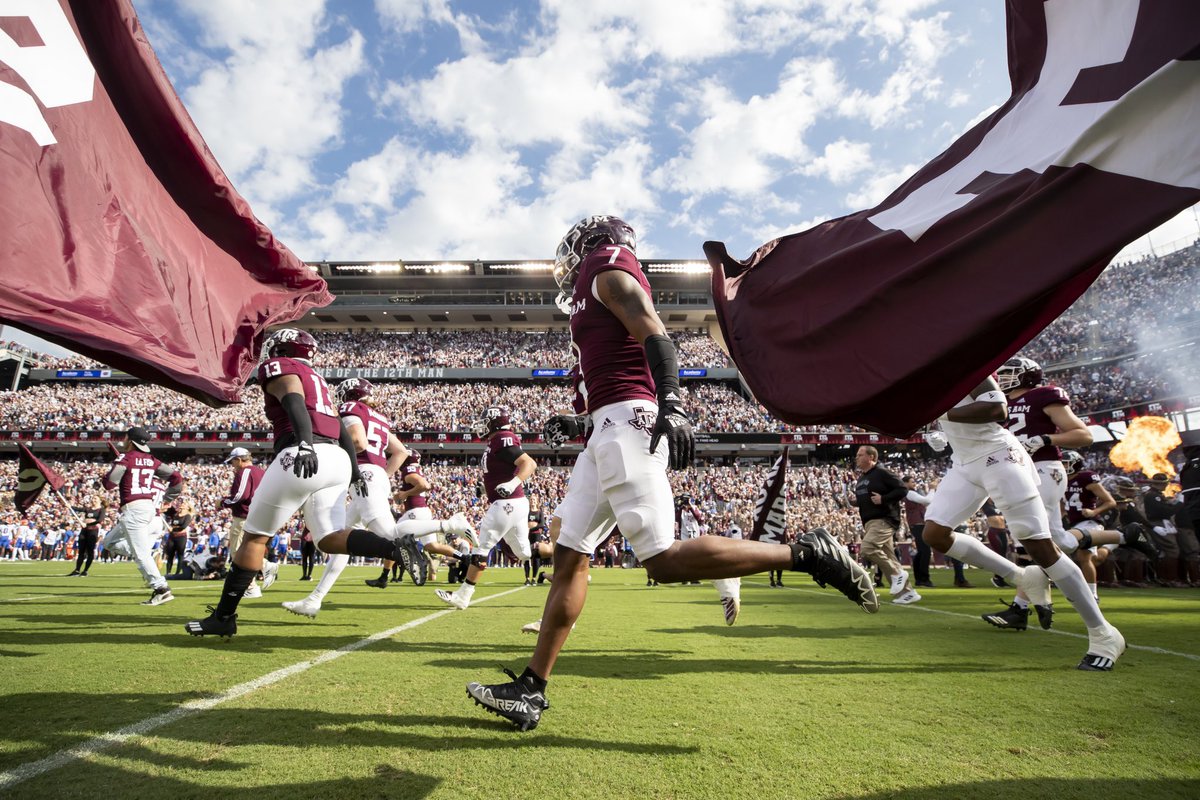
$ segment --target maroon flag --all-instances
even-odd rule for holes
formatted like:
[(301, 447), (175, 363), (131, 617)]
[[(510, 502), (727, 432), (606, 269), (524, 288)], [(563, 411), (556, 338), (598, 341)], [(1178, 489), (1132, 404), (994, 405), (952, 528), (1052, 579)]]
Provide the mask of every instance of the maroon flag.
[(1200, 1), (1181, 0), (1007, 0), (1007, 24), (1012, 95), (1006, 103), (915, 174), (880, 205), (764, 244), (744, 262), (731, 258), (721, 242), (705, 242), (717, 313), (730, 353), (757, 399), (778, 418), (794, 424), (851, 423), (895, 435), (906, 435), (958, 402), (982, 379), (1072, 304), (1123, 246), (1200, 199)]
[(332, 299), (323, 280), (273, 237), (229, 183), (169, 83), (128, 0), (47, 0), (20, 5), (21, 16), (0, 16), (0, 279), (0, 323), (11, 324), (106, 363), (211, 403), (234, 402), (254, 366), (264, 327), (292, 320)]
[(782, 543), (786, 543), (786, 498), (783, 493), (789, 460), (789, 448), (785, 447), (767, 475), (761, 488), (756, 503), (752, 530), (749, 539)]
[(19, 444), (18, 482), (14, 497), (14, 504), (18, 510), (24, 514), (39, 497), (44, 487), (49, 484), (52, 490), (59, 491), (66, 482), (61, 475), (37, 458), (25, 444)]

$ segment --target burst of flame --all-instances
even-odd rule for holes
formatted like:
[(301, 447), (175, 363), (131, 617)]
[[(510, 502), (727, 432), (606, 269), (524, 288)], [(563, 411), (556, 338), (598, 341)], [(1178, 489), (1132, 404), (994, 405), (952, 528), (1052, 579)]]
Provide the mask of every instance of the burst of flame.
[[(1112, 464), (1127, 472), (1141, 472), (1148, 478), (1157, 473), (1163, 473), (1172, 477), (1176, 474), (1174, 467), (1167, 458), (1167, 453), (1181, 444), (1181, 438), (1171, 421), (1162, 417), (1147, 416), (1135, 418), (1129, 425), (1125, 437), (1111, 449), (1109, 458)], [(1169, 485), (1165, 494), (1169, 496), (1178, 491), (1178, 485)]]

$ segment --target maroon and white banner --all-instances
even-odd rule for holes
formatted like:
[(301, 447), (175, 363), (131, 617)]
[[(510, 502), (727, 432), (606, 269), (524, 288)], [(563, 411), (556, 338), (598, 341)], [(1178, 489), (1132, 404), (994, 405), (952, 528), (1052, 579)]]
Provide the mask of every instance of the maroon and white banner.
[(765, 478), (756, 501), (752, 530), (749, 536), (750, 540), (782, 543), (786, 543), (786, 498), (784, 494), (789, 456), (789, 448), (785, 447)]
[(36, 501), (47, 484), (55, 491), (60, 490), (65, 483), (65, 478), (35, 456), (26, 445), (22, 444), (19, 447), (18, 482), (13, 498), (15, 507), (24, 514)]
[(236, 401), (256, 361), (263, 328), (295, 319), (332, 299), (323, 280), (299, 260), (260, 223), (226, 178), (173, 90), (128, 0), (24, 0), (0, 19), (0, 319), (105, 363), (212, 403)]
[(730, 353), (757, 399), (779, 418), (793, 424), (842, 423), (905, 436), (946, 410), (1070, 305), (1122, 247), (1200, 199), (1200, 1), (1179, 0), (1007, 0), (1007, 24), (1012, 94), (1008, 101), (915, 174), (880, 205), (764, 244), (744, 262), (730, 258), (722, 242), (705, 242), (718, 318)]

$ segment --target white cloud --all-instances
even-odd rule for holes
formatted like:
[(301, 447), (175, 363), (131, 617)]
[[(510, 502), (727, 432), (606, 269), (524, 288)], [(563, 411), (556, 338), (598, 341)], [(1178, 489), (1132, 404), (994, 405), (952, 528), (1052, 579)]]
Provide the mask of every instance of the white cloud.
[(219, 162), (253, 204), (276, 204), (312, 188), (314, 159), (337, 142), (342, 132), (344, 114), (341, 104), (345, 82), (363, 68), (364, 37), (353, 30), (338, 44), (318, 48), (317, 37), (325, 31), (326, 15), (322, 0), (278, 0), (248, 4), (233, 0), (189, 0), (185, 7), (198, 19), (208, 47), (228, 52), (223, 60), (211, 62), (183, 94), (185, 103)]
[(844, 202), (845, 208), (850, 211), (858, 211), (874, 207), (881, 202), (920, 168), (924, 164), (908, 164), (895, 169), (888, 169), (875, 173), (859, 186), (858, 190), (847, 195)]
[(824, 176), (836, 185), (843, 185), (871, 167), (871, 146), (865, 142), (852, 142), (845, 139), (839, 139), (825, 146), (823, 155), (812, 160), (801, 170), (803, 174), (809, 176)]

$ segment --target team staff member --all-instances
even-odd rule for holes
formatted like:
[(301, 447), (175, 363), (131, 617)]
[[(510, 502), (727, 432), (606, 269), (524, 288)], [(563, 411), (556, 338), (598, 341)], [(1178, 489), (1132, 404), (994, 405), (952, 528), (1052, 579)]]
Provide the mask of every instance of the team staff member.
[(922, 598), (909, 584), (909, 577), (895, 556), (895, 537), (900, 528), (900, 501), (907, 497), (909, 490), (894, 473), (879, 465), (879, 452), (874, 446), (865, 445), (858, 448), (855, 459), (856, 468), (861, 473), (850, 501), (858, 507), (863, 527), (862, 556), (879, 569), (890, 584), (890, 590), (895, 604), (911, 604)]
[(85, 507), (76, 510), (82, 515), (82, 525), (79, 536), (78, 552), (74, 571), (67, 576), (87, 576), (94, 557), (99, 535), (99, 529), (102, 524), (108, 508), (108, 500), (103, 497), (97, 499), (90, 496), (86, 499)]
[[(244, 525), (252, 499), (264, 476), (264, 469), (253, 464), (253, 458), (249, 450), (243, 447), (235, 447), (224, 463), (233, 465), (233, 480), (228, 496), (222, 499), (222, 505), (229, 510), (231, 516), (227, 544), (227, 563), (231, 563), (233, 555), (240, 547), (244, 534)], [(244, 595), (247, 599), (261, 597), (262, 592), (257, 583), (251, 582)], [(268, 562), (263, 567), (273, 577), (277, 572), (277, 566)]]

